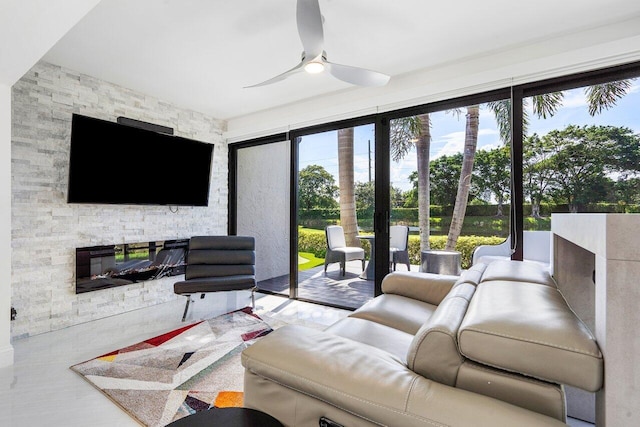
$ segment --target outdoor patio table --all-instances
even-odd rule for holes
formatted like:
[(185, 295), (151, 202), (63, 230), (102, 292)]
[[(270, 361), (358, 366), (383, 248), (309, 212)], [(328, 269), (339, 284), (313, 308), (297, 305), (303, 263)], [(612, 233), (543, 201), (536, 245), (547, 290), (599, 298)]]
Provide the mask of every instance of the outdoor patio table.
[(357, 235), (356, 237), (360, 239), (364, 239), (369, 241), (370, 251), (369, 256), (369, 260), (365, 269), (359, 277), (364, 280), (374, 280), (375, 268), (375, 235)]
[(451, 275), (461, 275), (461, 253), (457, 251), (433, 250), (421, 251), (421, 261), (420, 272)]

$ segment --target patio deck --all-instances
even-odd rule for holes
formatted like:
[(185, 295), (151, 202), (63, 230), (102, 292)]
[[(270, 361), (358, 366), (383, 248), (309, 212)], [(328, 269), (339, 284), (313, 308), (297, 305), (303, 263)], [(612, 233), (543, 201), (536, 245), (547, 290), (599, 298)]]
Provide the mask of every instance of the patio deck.
[[(323, 265), (299, 272), (298, 298), (326, 304), (356, 309), (374, 297), (374, 281), (360, 279), (359, 276), (362, 272), (360, 262), (353, 261), (346, 264), (346, 276), (340, 276), (339, 264), (335, 263), (328, 266), (326, 276)], [(289, 276), (287, 275), (258, 282), (258, 289), (289, 296)], [(406, 266), (398, 264), (397, 271), (405, 271)], [(412, 271), (418, 271), (419, 266), (412, 266)]]

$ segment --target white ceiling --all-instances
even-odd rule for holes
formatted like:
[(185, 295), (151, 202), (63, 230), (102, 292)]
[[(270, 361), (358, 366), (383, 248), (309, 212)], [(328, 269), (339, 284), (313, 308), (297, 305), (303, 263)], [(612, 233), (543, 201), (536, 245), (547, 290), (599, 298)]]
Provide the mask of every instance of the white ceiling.
[[(44, 60), (226, 120), (297, 102), (361, 90), (326, 75), (299, 74), (269, 86), (247, 89), (242, 87), (266, 80), (298, 64), (302, 49), (295, 22), (296, 0), (102, 0), (44, 56)], [(499, 52), (516, 52), (530, 46), (552, 46), (554, 39), (571, 34), (590, 31), (640, 17), (640, 0), (538, 0), (525, 2), (510, 0), (463, 0), (438, 2), (425, 0), (319, 0), (324, 19), (325, 47), (329, 61), (381, 71), (392, 76), (389, 87), (393, 88), (394, 81), (467, 58), (489, 56)], [(390, 88), (367, 88), (369, 94)], [(634, 27), (635, 35), (640, 35), (640, 28)]]

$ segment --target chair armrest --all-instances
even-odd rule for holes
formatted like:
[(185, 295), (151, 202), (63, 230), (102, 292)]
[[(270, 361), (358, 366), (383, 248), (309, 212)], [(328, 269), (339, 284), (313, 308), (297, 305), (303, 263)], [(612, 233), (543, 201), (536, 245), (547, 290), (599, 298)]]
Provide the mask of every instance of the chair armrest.
[[(346, 412), (362, 417), (376, 424), (413, 426), (456, 425), (492, 426), (499, 425), (540, 426), (563, 426), (559, 421), (485, 396), (436, 383), (425, 378), (408, 369), (403, 362), (383, 350), (326, 332), (295, 325), (287, 325), (275, 331), (244, 350), (242, 354), (242, 363), (245, 368), (245, 394), (250, 407), (272, 404), (262, 401), (259, 383), (246, 380), (255, 376), (287, 389), (318, 400)], [(296, 411), (294, 403), (289, 411)]]
[(430, 273), (406, 272), (393, 272), (383, 278), (382, 287), (383, 294), (395, 294), (422, 301), (438, 306), (448, 293), (453, 285), (460, 277), (451, 275), (445, 275)]

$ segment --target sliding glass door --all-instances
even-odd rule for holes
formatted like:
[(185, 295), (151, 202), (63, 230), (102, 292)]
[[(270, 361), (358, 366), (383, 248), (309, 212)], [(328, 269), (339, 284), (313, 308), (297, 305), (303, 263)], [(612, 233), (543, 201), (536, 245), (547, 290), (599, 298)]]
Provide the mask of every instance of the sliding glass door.
[(296, 139), (298, 170), (297, 188), (298, 214), (298, 261), (297, 294), (299, 298), (343, 307), (357, 308), (374, 296), (374, 272), (373, 243), (375, 238), (373, 227), (375, 184), (374, 168), (375, 158), (374, 124), (359, 125), (309, 133), (300, 136)]

